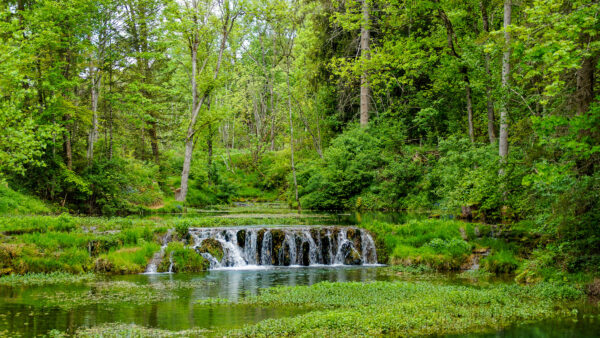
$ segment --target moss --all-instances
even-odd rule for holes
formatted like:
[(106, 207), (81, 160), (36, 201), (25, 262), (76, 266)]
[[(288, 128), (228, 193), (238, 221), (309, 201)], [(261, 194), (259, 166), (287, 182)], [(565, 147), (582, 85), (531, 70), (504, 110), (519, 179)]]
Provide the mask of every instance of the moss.
[(209, 262), (192, 248), (184, 246), (184, 244), (180, 242), (170, 242), (165, 251), (165, 257), (159, 266), (159, 271), (168, 271), (170, 265), (173, 264), (172, 268), (172, 272), (198, 272), (208, 270), (210, 266)]
[(215, 239), (209, 238), (202, 241), (202, 245), (197, 249), (198, 253), (208, 253), (212, 256), (218, 261), (221, 262), (224, 255), (224, 251), (222, 246), (220, 242)]

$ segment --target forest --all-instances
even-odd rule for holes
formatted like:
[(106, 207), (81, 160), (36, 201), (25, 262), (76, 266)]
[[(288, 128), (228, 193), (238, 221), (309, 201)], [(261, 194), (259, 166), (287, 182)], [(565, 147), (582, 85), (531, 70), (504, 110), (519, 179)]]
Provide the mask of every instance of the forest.
[[(600, 330), (600, 234), (600, 2), (591, 0), (2, 0), (0, 10), (0, 336), (28, 335), (71, 336), (318, 336), (399, 335), (552, 336), (554, 328), (570, 336), (596, 336)], [(119, 309), (110, 315), (97, 308), (107, 306)]]

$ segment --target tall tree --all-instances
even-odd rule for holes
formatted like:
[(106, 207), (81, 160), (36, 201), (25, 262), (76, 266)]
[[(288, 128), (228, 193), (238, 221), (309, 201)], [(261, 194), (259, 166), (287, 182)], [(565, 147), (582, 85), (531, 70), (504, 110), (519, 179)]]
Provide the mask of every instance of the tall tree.
[[(370, 12), (368, 0), (362, 0), (362, 16), (360, 40), (361, 56), (364, 62), (370, 58)], [(360, 95), (360, 125), (363, 127), (367, 126), (369, 121), (370, 99), (370, 90), (367, 69), (365, 65), (363, 65), (364, 68), (362, 72), (360, 82), (361, 82)]]
[[(201, 92), (198, 87), (198, 79), (200, 75), (208, 65), (212, 54), (211, 26), (214, 16), (213, 2), (209, 0), (203, 2), (196, 0), (190, 0), (183, 3), (183, 8), (176, 13), (180, 28), (180, 32), (186, 41), (189, 50), (191, 66), (190, 77), (192, 97), (191, 114), (186, 133), (184, 157), (180, 187), (175, 194), (175, 199), (179, 201), (185, 201), (187, 195), (189, 176), (197, 129), (197, 123), (200, 112), (211, 92), (219, 75), (224, 54), (230, 34), (234, 27), (235, 22), (241, 11), (236, 1), (218, 1), (218, 6), (220, 10), (218, 30), (219, 44), (217, 51), (217, 58), (212, 73), (211, 84)], [(205, 60), (199, 61), (199, 49), (201, 42), (209, 46), (205, 51)]]
[[(495, 123), (494, 103), (492, 96), (492, 76), (490, 68), (491, 57), (489, 52), (484, 51), (484, 58), (485, 70), (487, 78), (486, 85), (486, 97), (487, 119), (487, 125), (489, 142), (492, 144), (496, 142)], [(482, 16), (483, 28), (485, 34), (490, 34), (490, 25), (488, 11), (488, 0), (483, 0), (480, 2), (481, 16)]]
[(505, 163), (508, 152), (508, 123), (509, 115), (508, 111), (509, 97), (510, 63), (511, 50), (510, 45), (510, 30), (512, 10), (512, 0), (504, 0), (504, 13), (503, 17), (504, 41), (504, 49), (502, 61), (502, 84), (503, 96), (500, 113), (500, 124), (499, 147), (499, 155)]

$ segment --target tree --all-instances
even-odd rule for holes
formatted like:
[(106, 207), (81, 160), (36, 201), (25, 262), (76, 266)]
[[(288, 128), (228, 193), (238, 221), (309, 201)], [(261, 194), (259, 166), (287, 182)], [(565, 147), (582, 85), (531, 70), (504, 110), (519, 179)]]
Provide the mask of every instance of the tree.
[[(360, 42), (361, 56), (363, 60), (368, 60), (370, 56), (370, 17), (368, 0), (362, 0), (362, 16)], [(361, 75), (360, 102), (360, 125), (364, 127), (368, 125), (369, 119), (370, 99), (370, 92), (368, 74), (365, 67)]]
[(508, 109), (510, 84), (509, 86), (510, 76), (510, 57), (511, 53), (510, 42), (510, 32), (512, 8), (512, 0), (504, 0), (504, 13), (503, 17), (504, 41), (502, 64), (502, 84), (503, 96), (500, 113), (500, 124), (499, 147), (499, 154), (502, 160), (505, 161), (508, 154), (508, 122), (509, 116)]
[[(211, 26), (215, 20), (213, 12), (213, 0), (203, 2), (195, 0), (185, 1), (182, 8), (176, 10), (175, 17), (178, 21), (180, 34), (185, 40), (190, 53), (191, 70), (190, 77), (192, 97), (191, 114), (187, 129), (185, 143), (184, 161), (182, 170), (180, 187), (175, 195), (176, 200), (185, 201), (188, 189), (188, 182), (197, 129), (197, 123), (200, 112), (215, 86), (218, 78), (221, 65), (229, 36), (234, 27), (235, 22), (241, 11), (237, 2), (218, 1), (220, 16), (216, 18), (219, 40), (218, 47), (216, 51), (217, 55), (209, 85), (201, 93), (198, 87), (198, 79), (209, 63), (213, 52), (212, 44), (215, 40), (211, 38), (213, 30)], [(204, 60), (199, 60), (199, 49), (201, 43), (205, 44)]]

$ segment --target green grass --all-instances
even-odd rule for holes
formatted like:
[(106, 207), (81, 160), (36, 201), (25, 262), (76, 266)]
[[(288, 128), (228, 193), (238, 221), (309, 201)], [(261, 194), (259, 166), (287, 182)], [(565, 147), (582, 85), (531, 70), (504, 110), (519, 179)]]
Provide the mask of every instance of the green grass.
[(516, 257), (517, 246), (502, 239), (490, 238), (491, 226), (483, 224), (469, 223), (455, 220), (435, 219), (414, 219), (402, 224), (392, 224), (381, 222), (371, 222), (363, 226), (375, 235), (380, 260), (384, 263), (407, 266), (419, 266), (423, 265), (438, 271), (456, 271), (469, 264), (473, 249), (486, 249), (490, 251), (490, 255), (482, 260), (481, 265), (486, 271), (494, 273), (512, 273), (520, 266), (520, 260)]
[(384, 263), (407, 265), (425, 265), (437, 270), (458, 270), (463, 262), (468, 258), (473, 245), (463, 240), (463, 236), (474, 232), (475, 225), (459, 221), (434, 219), (426, 219), (422, 220), (412, 220), (404, 224), (397, 225), (379, 222), (374, 222), (363, 226), (375, 234), (380, 256)]
[(163, 272), (168, 271), (171, 258), (173, 262), (173, 272), (197, 272), (207, 270), (209, 267), (209, 262), (205, 259), (192, 248), (184, 246), (184, 244), (180, 242), (171, 242), (167, 247), (164, 258), (159, 266), (159, 271)]
[[(267, 289), (258, 295), (242, 299), (241, 303), (262, 307), (292, 306), (309, 308), (313, 311), (296, 317), (265, 320), (255, 325), (224, 333), (224, 335), (263, 336), (319, 336), (400, 335), (404, 336), (453, 334), (493, 330), (517, 323), (554, 317), (564, 317), (574, 315), (570, 301), (580, 300), (583, 294), (575, 288), (544, 283), (531, 287), (505, 284), (481, 287), (438, 285), (427, 282), (400, 282), (340, 283), (322, 282), (312, 286), (282, 287)], [(219, 299), (208, 299), (200, 302), (206, 306), (229, 306)]]
[(118, 274), (128, 274), (144, 272), (147, 264), (152, 257), (160, 248), (159, 244), (152, 242), (146, 242), (139, 246), (129, 247), (124, 247), (99, 256), (95, 262), (95, 271)]
[(13, 190), (0, 180), (0, 215), (23, 215), (44, 214), (48, 214), (52, 211), (45, 203), (35, 197), (29, 196)]

